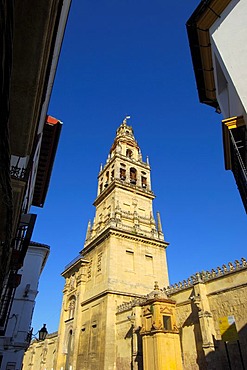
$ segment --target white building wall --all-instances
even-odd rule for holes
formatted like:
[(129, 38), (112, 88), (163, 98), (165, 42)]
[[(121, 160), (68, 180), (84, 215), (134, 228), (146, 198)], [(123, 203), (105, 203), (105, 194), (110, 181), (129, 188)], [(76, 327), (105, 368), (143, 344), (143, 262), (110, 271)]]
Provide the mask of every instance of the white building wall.
[[(247, 24), (246, 20), (247, 8), (247, 0), (232, 0), (217, 20), (210, 29), (211, 43), (215, 75), (215, 79), (217, 86), (217, 98), (224, 118), (243, 115), (247, 119), (247, 70), (246, 66), (247, 54)], [(225, 77), (227, 83), (225, 89), (222, 89), (222, 85)], [(220, 75), (222, 70), (224, 77)], [(218, 61), (221, 71), (219, 71)]]
[(3, 358), (1, 366), (1, 370), (7, 370), (11, 363), (11, 369), (16, 370), (20, 370), (24, 353), (28, 345), (27, 336), (30, 328), (35, 301), (36, 296), (38, 292), (38, 286), (39, 278), (47, 259), (49, 252), (49, 247), (42, 244), (34, 243), (29, 247), (25, 258), (23, 267), (17, 272), (22, 275), (21, 283), (16, 290), (9, 318), (5, 337), (0, 337), (0, 351), (3, 355)]

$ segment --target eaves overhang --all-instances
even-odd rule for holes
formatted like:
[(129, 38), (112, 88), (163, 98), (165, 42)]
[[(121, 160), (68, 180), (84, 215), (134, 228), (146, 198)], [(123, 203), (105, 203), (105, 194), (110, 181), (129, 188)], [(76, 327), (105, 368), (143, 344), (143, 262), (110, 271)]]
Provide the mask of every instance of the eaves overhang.
[(46, 244), (36, 242), (32, 241), (30, 241), (29, 246), (31, 250), (31, 248), (39, 250), (43, 250), (43, 262), (42, 262), (40, 274), (43, 270), (45, 266), (49, 256), (50, 252), (50, 246)]
[[(49, 78), (57, 66), (57, 58), (54, 57), (54, 51), (58, 42), (58, 36), (61, 40), (65, 29), (66, 23), (61, 17), (61, 13), (65, 2), (61, 0), (40, 0), (36, 2), (30, 1), (19, 1), (15, 1), (14, 18), (13, 62), (11, 81), (10, 98), (10, 111), (9, 126), (11, 154), (22, 157), (25, 157), (31, 154), (35, 136), (36, 136), (43, 107), (49, 87), (48, 84), (54, 84)], [(63, 31), (58, 35), (58, 29), (63, 22)], [(57, 55), (61, 51), (56, 51)]]
[(56, 153), (62, 126), (62, 122), (48, 115), (44, 126), (42, 139), (39, 159), (37, 173), (34, 190), (32, 205), (40, 207), (43, 207), (48, 189)]
[(200, 102), (217, 109), (219, 106), (216, 96), (216, 84), (215, 84), (211, 45), (209, 29), (220, 16), (231, 0), (202, 0), (187, 22), (186, 25), (193, 65), (199, 98)]

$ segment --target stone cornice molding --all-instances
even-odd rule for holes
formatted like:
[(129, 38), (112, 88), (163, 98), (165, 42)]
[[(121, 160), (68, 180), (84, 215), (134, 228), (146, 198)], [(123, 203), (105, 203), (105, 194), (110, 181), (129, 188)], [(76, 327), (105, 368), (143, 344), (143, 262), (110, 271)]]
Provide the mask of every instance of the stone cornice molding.
[(119, 229), (111, 227), (110, 227), (106, 229), (99, 235), (94, 239), (87, 243), (84, 248), (80, 253), (84, 255), (101, 243), (106, 239), (107, 239), (111, 236), (115, 236), (120, 238), (132, 240), (136, 242), (140, 242), (144, 244), (147, 244), (165, 248), (169, 245), (169, 243), (165, 241), (157, 239), (153, 239), (149, 237), (143, 235), (139, 235), (134, 233), (130, 233), (123, 230), (120, 231)]
[(115, 178), (109, 185), (106, 189), (103, 190), (101, 194), (100, 193), (92, 205), (96, 206), (99, 205), (115, 188), (119, 188), (130, 191), (131, 192), (140, 195), (144, 196), (150, 199), (154, 199), (155, 197), (154, 193), (152, 191), (127, 182), (125, 180), (117, 179)]
[(131, 294), (125, 292), (114, 290), (113, 290), (107, 289), (109, 290), (102, 291), (102, 292), (91, 297), (86, 300), (85, 300), (80, 304), (81, 306), (82, 307), (97, 299), (101, 298), (107, 295), (108, 294), (123, 296), (131, 297), (135, 299), (136, 300), (143, 299), (141, 295), (131, 293)]
[(67, 275), (73, 271), (71, 270), (77, 270), (77, 271), (84, 265), (88, 264), (90, 262), (83, 258), (83, 256), (78, 256), (80, 257), (77, 257), (68, 264), (65, 268), (65, 269), (61, 274), (62, 276), (66, 278), (66, 274)]

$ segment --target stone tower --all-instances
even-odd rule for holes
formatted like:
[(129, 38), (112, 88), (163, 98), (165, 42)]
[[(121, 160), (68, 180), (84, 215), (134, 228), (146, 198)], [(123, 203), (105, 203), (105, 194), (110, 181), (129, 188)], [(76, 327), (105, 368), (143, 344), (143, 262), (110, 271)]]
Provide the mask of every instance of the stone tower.
[(79, 257), (66, 268), (62, 275), (66, 278), (58, 340), (58, 355), (57, 370), (62, 367), (66, 370), (71, 368), (83, 370), (98, 369), (102, 370), (125, 369), (124, 349), (118, 348), (117, 339), (121, 334), (117, 333), (116, 324), (116, 317), (117, 307), (149, 293), (153, 289), (154, 281), (159, 281), (161, 286), (169, 286), (165, 250), (168, 244), (164, 240), (159, 213), (157, 217), (157, 226), (153, 216), (152, 202), (155, 196), (151, 188), (150, 167), (148, 162), (143, 162), (140, 149), (134, 136), (132, 127), (128, 125), (126, 117), (117, 130), (115, 139), (111, 148), (105, 165), (101, 167), (98, 177), (98, 188), (97, 197), (94, 203), (96, 210), (93, 224), (89, 223), (84, 247)]

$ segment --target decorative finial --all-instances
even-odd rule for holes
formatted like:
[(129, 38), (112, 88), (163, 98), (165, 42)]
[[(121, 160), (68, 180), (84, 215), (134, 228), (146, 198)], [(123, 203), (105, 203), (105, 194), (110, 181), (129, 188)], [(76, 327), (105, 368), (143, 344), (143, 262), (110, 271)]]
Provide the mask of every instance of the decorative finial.
[(130, 116), (126, 116), (123, 121), (122, 123), (125, 124), (127, 124), (127, 120), (131, 118)]
[(147, 155), (146, 163), (149, 165), (149, 157)]
[(103, 166), (101, 162), (100, 167), (100, 173), (103, 169)]
[(162, 240), (164, 239), (164, 235), (162, 229), (161, 219), (160, 214), (161, 213), (157, 212), (157, 228), (159, 239), (163, 239)]
[(161, 232), (162, 234), (162, 227), (160, 213), (161, 212), (157, 211), (157, 228), (158, 232)]
[(161, 290), (159, 288), (158, 281), (155, 281), (154, 284), (154, 290)]
[(138, 156), (139, 161), (142, 161), (142, 156), (141, 149), (139, 149)]
[(87, 241), (91, 236), (91, 221), (89, 220), (87, 228), (86, 239)]

